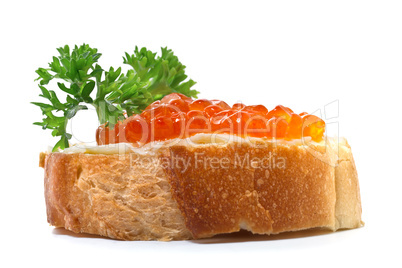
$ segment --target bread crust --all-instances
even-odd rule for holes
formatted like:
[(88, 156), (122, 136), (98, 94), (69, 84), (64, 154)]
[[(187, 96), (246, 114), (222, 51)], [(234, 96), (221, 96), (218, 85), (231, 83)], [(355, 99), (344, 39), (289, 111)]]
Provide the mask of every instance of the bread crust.
[(74, 232), (96, 234), (122, 240), (177, 240), (202, 238), (246, 229), (254, 233), (269, 234), (319, 227), (335, 231), (341, 228), (355, 228), (361, 226), (361, 203), (356, 169), (350, 148), (345, 139), (339, 143), (333, 138), (325, 144), (276, 143), (257, 138), (253, 144), (235, 141), (216, 144), (188, 144), (182, 142), (165, 146), (155, 151), (140, 152), (136, 151), (124, 154), (52, 153), (41, 156), (41, 163), (45, 170), (45, 193), (48, 221), (53, 226), (65, 228)]

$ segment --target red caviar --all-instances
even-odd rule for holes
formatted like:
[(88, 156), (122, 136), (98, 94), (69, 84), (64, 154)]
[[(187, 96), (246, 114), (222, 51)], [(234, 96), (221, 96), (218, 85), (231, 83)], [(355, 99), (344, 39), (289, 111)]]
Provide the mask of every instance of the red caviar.
[(322, 140), (325, 132), (325, 122), (316, 116), (305, 113), (296, 114), (289, 108), (279, 105), (269, 111), (264, 105), (255, 105), (247, 106), (241, 103), (236, 103), (231, 107), (223, 101), (202, 99), (194, 100), (182, 94), (173, 93), (149, 105), (141, 114), (132, 116), (119, 123), (112, 129), (103, 125), (97, 129), (96, 138), (98, 144), (104, 144), (124, 142), (135, 143), (145, 143), (176, 138), (185, 138), (200, 133), (227, 133), (242, 136), (274, 138), (290, 140), (305, 137), (309, 137), (318, 142)]

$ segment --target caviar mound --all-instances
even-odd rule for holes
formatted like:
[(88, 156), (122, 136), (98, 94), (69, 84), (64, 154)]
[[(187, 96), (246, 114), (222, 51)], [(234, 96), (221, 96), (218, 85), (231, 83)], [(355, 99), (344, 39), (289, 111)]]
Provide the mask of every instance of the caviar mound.
[(154, 141), (161, 141), (176, 138), (184, 138), (192, 136), (198, 133), (222, 133), (243, 136), (273, 138), (290, 140), (308, 137), (317, 142), (322, 141), (325, 130), (325, 122), (318, 117), (304, 112), (299, 114), (293, 112), (290, 108), (280, 105), (269, 111), (264, 105), (246, 105), (238, 102), (231, 107), (222, 100), (193, 99), (178, 93), (172, 93), (151, 104), (140, 114), (134, 115), (115, 125), (113, 129), (105, 125), (98, 127), (96, 134), (96, 140), (99, 145), (124, 142), (142, 144)]

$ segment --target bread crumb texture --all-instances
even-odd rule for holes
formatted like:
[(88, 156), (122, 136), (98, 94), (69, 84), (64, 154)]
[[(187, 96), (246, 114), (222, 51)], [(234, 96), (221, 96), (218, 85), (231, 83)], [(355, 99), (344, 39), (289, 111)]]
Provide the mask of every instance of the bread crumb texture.
[[(165, 241), (175, 239), (192, 239), (191, 233), (186, 229), (183, 218), (170, 192), (170, 186), (161, 168), (157, 166), (151, 168), (138, 165), (128, 156), (110, 155), (75, 154), (52, 153), (48, 156), (45, 171), (45, 191), (48, 220), (51, 225), (62, 227), (77, 233), (84, 233), (97, 234), (113, 238), (127, 240), (160, 240)], [(140, 158), (145, 156), (135, 155)]]

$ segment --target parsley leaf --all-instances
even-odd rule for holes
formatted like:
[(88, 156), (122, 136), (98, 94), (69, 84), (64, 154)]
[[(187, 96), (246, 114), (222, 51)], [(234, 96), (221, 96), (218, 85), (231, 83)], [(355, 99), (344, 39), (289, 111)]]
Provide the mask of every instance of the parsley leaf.
[[(68, 133), (66, 128), (68, 121), (75, 116), (78, 111), (88, 109), (88, 104), (95, 107), (100, 125), (106, 123), (112, 128), (116, 123), (133, 114), (139, 113), (154, 101), (159, 99), (168, 94), (175, 92), (181, 93), (187, 96), (196, 98), (199, 92), (191, 89), (196, 83), (192, 80), (187, 78), (185, 67), (178, 59), (170, 49), (162, 48), (160, 56), (145, 48), (136, 47), (133, 54), (124, 53), (123, 62), (133, 68), (122, 74), (121, 66), (116, 69), (111, 66), (107, 72), (97, 63), (101, 55), (96, 48), (92, 48), (86, 44), (75, 46), (71, 51), (68, 45), (57, 49), (59, 55), (54, 57), (48, 68), (39, 68), (35, 71), (39, 76), (36, 80), (41, 91), (40, 97), (46, 98), (48, 103), (31, 102), (41, 109), (44, 116), (41, 122), (33, 123), (45, 129), (52, 129), (52, 135), (60, 137), (60, 139), (53, 148), (53, 151), (68, 148), (72, 134)], [(49, 90), (45, 87), (53, 80), (57, 80), (57, 88), (67, 94), (66, 101), (61, 103), (54, 90)], [(96, 94), (91, 94), (96, 90)]]

